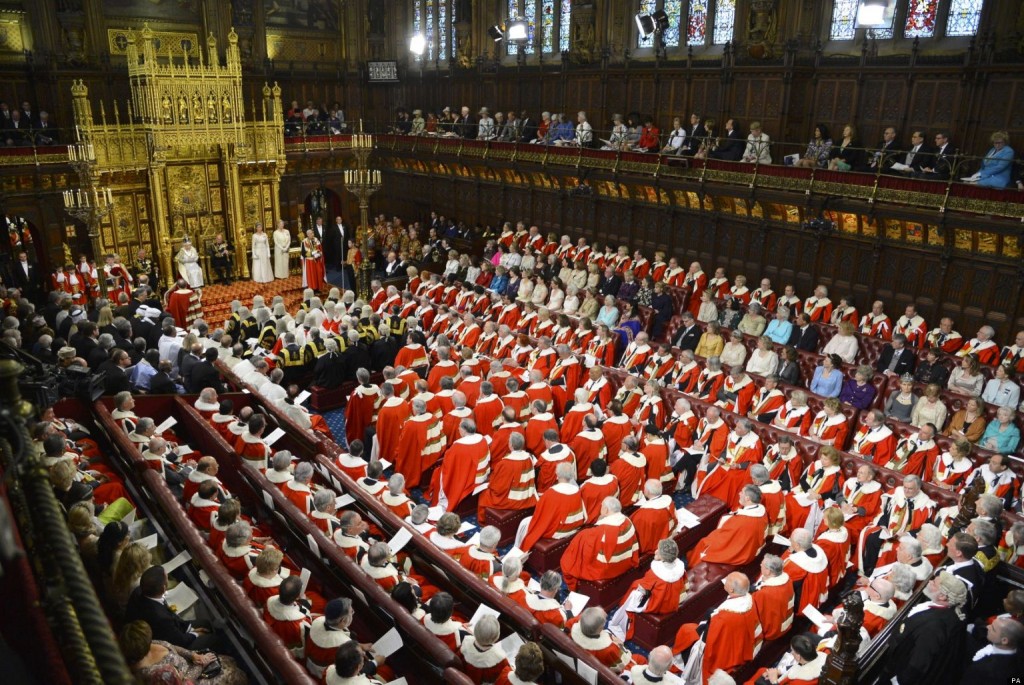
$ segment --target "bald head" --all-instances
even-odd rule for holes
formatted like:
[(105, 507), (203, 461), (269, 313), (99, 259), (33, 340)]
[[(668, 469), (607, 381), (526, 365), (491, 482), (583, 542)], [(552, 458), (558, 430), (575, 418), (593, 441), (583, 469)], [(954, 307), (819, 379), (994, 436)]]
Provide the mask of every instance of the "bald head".
[(725, 580), (724, 586), (727, 592), (731, 596), (744, 596), (749, 593), (750, 583), (749, 578), (741, 572), (733, 572), (728, 575)]

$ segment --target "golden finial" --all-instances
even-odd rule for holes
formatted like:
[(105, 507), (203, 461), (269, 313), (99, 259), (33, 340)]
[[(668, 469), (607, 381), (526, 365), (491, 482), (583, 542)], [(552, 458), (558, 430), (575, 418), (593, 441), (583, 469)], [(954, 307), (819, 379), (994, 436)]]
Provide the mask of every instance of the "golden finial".
[(268, 84), (266, 82), (263, 87), (262, 91), (264, 98), (269, 98), (271, 95), (271, 90)]
[(211, 31), (207, 39), (207, 45), (212, 48), (216, 46), (217, 42), (215, 37), (213, 33)]
[(88, 94), (88, 89), (82, 80), (77, 80), (72, 82), (71, 90), (72, 96), (76, 98), (85, 98)]
[(142, 29), (141, 34), (144, 40), (149, 40), (153, 38), (153, 33), (148, 24), (148, 22), (145, 22)]
[(230, 45), (236, 45), (238, 40), (238, 36), (233, 27), (229, 30), (228, 37), (228, 41)]
[(275, 80), (275, 82), (272, 91), (273, 96), (276, 98), (280, 98), (282, 92), (281, 88)]

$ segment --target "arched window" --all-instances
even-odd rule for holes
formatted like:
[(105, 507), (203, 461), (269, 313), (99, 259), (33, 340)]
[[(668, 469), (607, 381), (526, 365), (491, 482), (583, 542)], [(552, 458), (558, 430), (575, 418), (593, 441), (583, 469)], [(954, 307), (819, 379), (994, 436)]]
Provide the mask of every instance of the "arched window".
[[(685, 45), (702, 46), (709, 43), (714, 45), (723, 44), (732, 40), (735, 26), (735, 0), (688, 0), (685, 4), (680, 0), (640, 0), (638, 12), (642, 14), (650, 14), (662, 9), (669, 17), (669, 26), (663, 36), (665, 47), (678, 47), (685, 36)], [(654, 47), (654, 36), (640, 37), (638, 33), (637, 47)], [(682, 12), (685, 5), (686, 13)]]
[(570, 50), (572, 0), (507, 0), (507, 22), (511, 22), (518, 18), (524, 19), (527, 23), (527, 40), (521, 44), (510, 41), (506, 42), (507, 55), (517, 55), (521, 49), (525, 55), (535, 54), (538, 50), (545, 55)]
[[(936, 36), (939, 17), (940, 4), (947, 6), (945, 35), (951, 37), (965, 37), (977, 35), (984, 0), (949, 0), (948, 5), (940, 0), (907, 0), (897, 7), (896, 31), (892, 28), (870, 30), (870, 36), (875, 39), (887, 39), (895, 37), (910, 38), (932, 38)], [(829, 35), (830, 40), (852, 40), (855, 36), (855, 22), (859, 0), (834, 0)]]
[(456, 0), (413, 0), (413, 34), (423, 35), (425, 42), (425, 49), (423, 55), (415, 57), (416, 61), (424, 60), (429, 63), (447, 63), (449, 57), (455, 58), (457, 45), (454, 37), (455, 11)]

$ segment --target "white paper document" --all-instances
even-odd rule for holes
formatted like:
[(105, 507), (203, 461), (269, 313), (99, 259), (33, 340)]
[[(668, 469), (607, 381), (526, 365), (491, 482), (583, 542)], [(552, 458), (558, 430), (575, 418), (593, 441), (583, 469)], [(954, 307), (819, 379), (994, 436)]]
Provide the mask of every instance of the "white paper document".
[(397, 628), (392, 628), (373, 644), (373, 649), (374, 654), (379, 656), (388, 657), (395, 653), (403, 646), (403, 642)]
[(478, 527), (473, 524), (468, 522), (462, 522), (458, 531), (458, 533), (465, 533)]
[(689, 529), (689, 528), (693, 528), (700, 524), (700, 518), (687, 509), (683, 508), (676, 509), (676, 517), (681, 527)]
[(321, 558), (321, 553), (317, 544), (316, 540), (312, 534), (307, 534), (307, 543), (311, 551), (316, 555), (318, 559)]
[(310, 391), (306, 390), (300, 393), (294, 400), (295, 405), (300, 405), (304, 403), (311, 395)]
[(147, 549), (152, 549), (156, 547), (158, 543), (158, 534), (153, 534), (137, 541), (145, 547)]
[(302, 583), (302, 595), (306, 592), (311, 575), (311, 571), (307, 568), (303, 568), (300, 573), (300, 579)]
[(471, 546), (475, 545), (479, 545), (480, 537), (480, 531), (477, 531), (466, 543)]
[(272, 494), (266, 491), (262, 491), (262, 495), (266, 505), (270, 510), (275, 510), (274, 500), (273, 499)]
[(526, 554), (524, 551), (517, 547), (512, 547), (501, 559), (503, 563), (507, 559), (521, 557)]
[(408, 543), (412, 538), (412, 534), (410, 530), (402, 526), (388, 543), (388, 546), (392, 555), (397, 555)]
[(490, 615), (496, 618), (500, 617), (500, 612), (484, 604), (480, 604), (468, 623), (468, 625), (475, 625), (478, 620), (485, 616)]
[(828, 621), (816, 608), (809, 604), (803, 608), (802, 613), (817, 626), (820, 627), (828, 625)]
[(777, 534), (773, 537), (772, 542), (775, 544), (781, 545), (788, 548), (791, 544), (789, 539), (781, 535)]
[(187, 456), (195, 451), (190, 446), (186, 444), (182, 444), (177, 446), (174, 451), (179, 457), (183, 457)]
[(180, 553), (176, 556), (162, 565), (166, 573), (169, 574), (181, 566), (192, 558), (190, 553), (186, 550)]
[(499, 642), (499, 646), (503, 649), (510, 663), (514, 663), (516, 655), (520, 649), (525, 643), (518, 633), (514, 632)]
[(343, 509), (351, 504), (355, 502), (355, 498), (348, 494), (342, 494), (337, 497), (335, 501), (337, 509)]
[(572, 612), (574, 616), (579, 616), (580, 614), (590, 601), (590, 597), (574, 592), (569, 592), (567, 599), (570, 603)]
[(131, 527), (135, 521), (136, 517), (136, 511), (133, 507), (121, 520), (126, 526)]
[(576, 669), (581, 678), (592, 685), (597, 685), (598, 681), (598, 674), (597, 670), (593, 668), (582, 659), (578, 659), (576, 663)]
[(438, 521), (443, 514), (446, 513), (444, 507), (440, 506), (436, 506), (434, 507), (430, 507), (428, 511), (428, 520), (432, 522)]
[(265, 444), (269, 447), (278, 441), (281, 437), (285, 435), (285, 431), (281, 428), (277, 428), (277, 429), (263, 439)]
[(541, 586), (538, 580), (531, 578), (527, 585), (527, 590), (534, 592), (538, 592), (541, 590)]
[(189, 609), (198, 601), (198, 596), (186, 583), (180, 583), (165, 594), (165, 600), (169, 606), (177, 615)]
[(172, 416), (168, 416), (162, 423), (157, 426), (155, 430), (155, 434), (160, 434), (168, 430), (177, 424), (177, 420)]

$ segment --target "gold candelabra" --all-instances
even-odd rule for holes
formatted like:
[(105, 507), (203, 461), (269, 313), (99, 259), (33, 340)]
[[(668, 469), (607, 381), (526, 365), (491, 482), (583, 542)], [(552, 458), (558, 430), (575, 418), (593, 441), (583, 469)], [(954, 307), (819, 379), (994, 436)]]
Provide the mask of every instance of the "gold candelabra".
[(357, 168), (344, 171), (344, 181), (346, 189), (356, 197), (359, 203), (361, 232), (360, 247), (362, 254), (362, 261), (357, 274), (358, 296), (366, 302), (370, 296), (370, 276), (372, 268), (369, 258), (369, 233), (370, 229), (369, 206), (370, 197), (382, 187), (382, 171), (368, 168), (368, 161), (374, 145), (372, 134), (360, 133), (352, 134), (351, 143), (353, 153), (356, 158)]
[[(102, 247), (100, 240), (100, 224), (112, 212), (113, 206), (112, 192), (110, 188), (98, 186), (92, 174), (96, 159), (92, 143), (79, 140), (68, 146), (68, 155), (69, 163), (77, 174), (82, 187), (74, 190), (65, 190), (63, 196), (65, 213), (86, 224), (94, 258), (97, 262), (101, 259)], [(101, 296), (106, 297), (107, 293), (106, 278), (98, 277)]]

